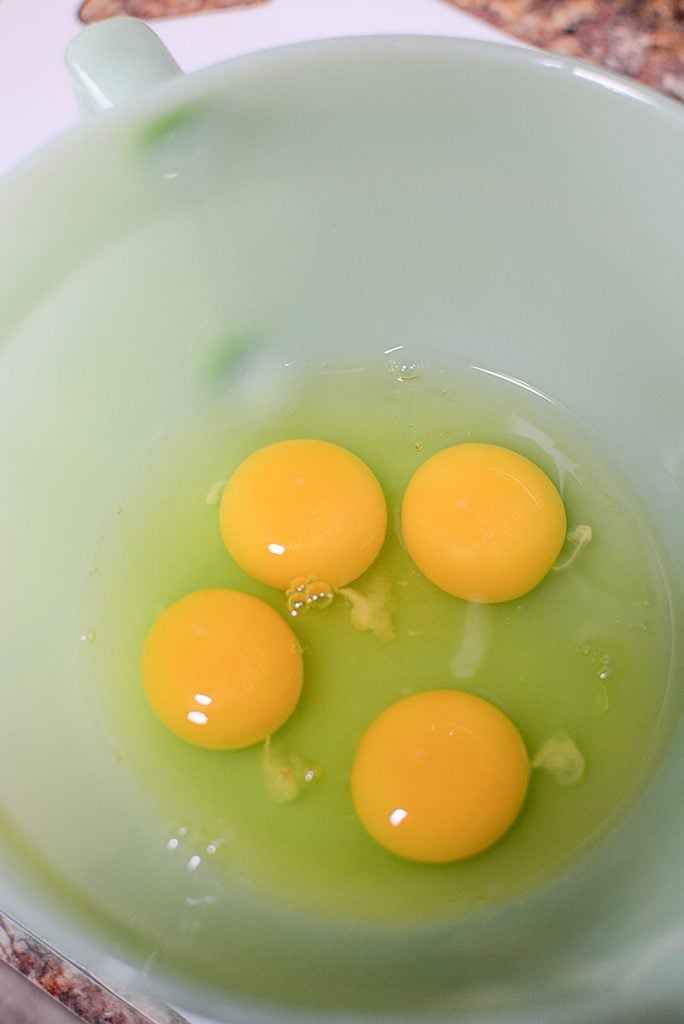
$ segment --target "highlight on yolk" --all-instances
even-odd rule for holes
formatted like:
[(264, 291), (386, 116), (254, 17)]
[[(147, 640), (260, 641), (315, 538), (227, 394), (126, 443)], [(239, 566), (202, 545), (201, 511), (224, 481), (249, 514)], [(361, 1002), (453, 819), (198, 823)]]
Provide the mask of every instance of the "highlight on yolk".
[(180, 738), (201, 746), (216, 749), (232, 749), (252, 745), (277, 730), (292, 713), (300, 696), (303, 672), (301, 648), (294, 634), (284, 619), (266, 603), (248, 594), (224, 589), (208, 589), (189, 594), (165, 609), (148, 632), (142, 655), (142, 677), (148, 700), (161, 721)]
[(448, 862), (468, 858), (488, 848), (503, 836), (517, 818), (525, 798), (529, 775), (529, 764), (525, 745), (516, 727), (504, 713), (483, 698), (461, 691), (434, 690), (417, 693), (388, 706), (370, 725), (361, 740), (354, 759), (351, 780), (352, 797), (358, 817), (367, 831), (378, 843), (399, 856), (421, 862)]
[(409, 553), (420, 571), (441, 589), (459, 598), (482, 602), (502, 602), (518, 598), (532, 590), (548, 573), (563, 546), (566, 534), (566, 514), (560, 494), (548, 476), (530, 460), (511, 450), (495, 445), (474, 443), (452, 446), (432, 456), (414, 474), (405, 491), (401, 514), (402, 533)]
[(326, 581), (333, 588), (349, 583), (364, 573), (375, 559), (383, 543), (387, 524), (386, 504), (381, 487), (370, 469), (355, 454), (337, 445), (319, 440), (305, 439), (278, 442), (256, 451), (237, 467), (224, 489), (220, 510), (220, 524), (224, 542), (234, 560), (252, 577), (285, 591), (296, 578), (314, 578)]

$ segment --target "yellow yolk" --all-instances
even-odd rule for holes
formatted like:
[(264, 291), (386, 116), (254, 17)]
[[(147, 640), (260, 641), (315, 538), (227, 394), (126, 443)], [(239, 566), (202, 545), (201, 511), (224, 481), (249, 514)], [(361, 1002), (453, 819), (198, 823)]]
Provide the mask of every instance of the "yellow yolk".
[(525, 745), (517, 729), (504, 713), (482, 698), (461, 691), (435, 690), (414, 694), (386, 708), (368, 727), (356, 752), (351, 779), (352, 796), (357, 815), (369, 834), (381, 845), (404, 858), (425, 862), (446, 862), (468, 858), (490, 847), (508, 830), (517, 817), (525, 799), (530, 769)]
[(272, 444), (252, 454), (235, 471), (225, 487), (220, 508), (220, 521), (223, 540), (234, 560), (254, 578), (281, 589), (287, 589), (296, 578), (315, 577), (335, 588), (359, 577), (374, 561), (383, 543), (387, 524), (386, 504), (380, 485), (370, 469), (356, 456), (342, 447), (318, 440), (292, 440)]
[(409, 553), (421, 572), (440, 588), (457, 597), (479, 602), (501, 602), (518, 598), (533, 589), (550, 570), (562, 547), (566, 536), (566, 514), (560, 495), (551, 481), (538, 466), (516, 452), (495, 445), (481, 444), (462, 444), (445, 449), (428, 459), (411, 478), (404, 495), (401, 516), (402, 533)]
[(149, 631), (142, 654), (142, 676), (148, 700), (161, 721), (178, 736), (200, 746), (217, 749), (230, 749), (252, 745), (277, 730), (294, 710), (300, 694), (303, 674), (301, 649), (291, 628), (269, 605), (249, 595), (232, 590), (210, 589), (192, 593), (166, 608)]

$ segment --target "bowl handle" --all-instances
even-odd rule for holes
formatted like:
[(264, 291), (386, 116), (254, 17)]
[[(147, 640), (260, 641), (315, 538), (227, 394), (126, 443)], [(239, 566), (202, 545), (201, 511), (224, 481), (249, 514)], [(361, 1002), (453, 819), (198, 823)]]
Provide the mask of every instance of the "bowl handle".
[(83, 117), (88, 117), (128, 101), (162, 82), (182, 74), (181, 69), (159, 38), (145, 23), (135, 18), (121, 17), (96, 23), (81, 32), (67, 47), (65, 58), (79, 110)]

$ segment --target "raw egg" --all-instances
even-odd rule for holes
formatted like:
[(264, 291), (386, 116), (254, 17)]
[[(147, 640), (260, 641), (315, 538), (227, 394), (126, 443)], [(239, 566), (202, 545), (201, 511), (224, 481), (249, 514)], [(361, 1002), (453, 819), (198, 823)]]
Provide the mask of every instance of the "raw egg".
[(148, 700), (161, 721), (178, 736), (200, 746), (217, 749), (232, 749), (251, 745), (271, 734), (287, 720), (298, 702), (302, 685), (303, 669), (301, 649), (294, 634), (284, 619), (266, 603), (248, 594), (224, 589), (208, 589), (189, 594), (165, 609), (149, 630), (142, 654), (142, 676)]
[(448, 862), (468, 858), (486, 849), (500, 839), (517, 818), (525, 798), (529, 774), (529, 764), (526, 747), (516, 727), (502, 711), (484, 699), (462, 691), (435, 690), (416, 693), (389, 706), (370, 724), (359, 744), (352, 767), (351, 788), (356, 813), (366, 830), (378, 843), (402, 857), (421, 862)]
[(220, 509), (220, 523), (223, 540), (233, 559), (254, 578), (285, 591), (298, 577), (323, 580), (332, 587), (339, 587), (361, 576), (375, 559), (384, 541), (387, 522), (386, 504), (379, 482), (366, 464), (345, 448), (321, 440), (305, 439), (274, 443), (255, 452), (239, 465), (225, 486)]
[(414, 474), (405, 491), (401, 513), (402, 534), (409, 553), (422, 573), (444, 591), (463, 599), (482, 602), (501, 602), (518, 598), (532, 590), (550, 570), (564, 543), (566, 534), (566, 514), (560, 494), (548, 476), (534, 463), (512, 450), (492, 444), (461, 444), (446, 449), (429, 458)]

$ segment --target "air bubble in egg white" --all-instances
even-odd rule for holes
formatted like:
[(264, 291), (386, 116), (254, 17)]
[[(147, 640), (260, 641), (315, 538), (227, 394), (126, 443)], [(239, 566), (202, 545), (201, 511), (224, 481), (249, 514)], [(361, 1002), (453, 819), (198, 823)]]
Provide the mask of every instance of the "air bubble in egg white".
[(612, 675), (612, 660), (610, 656), (605, 654), (599, 658), (598, 665), (598, 679), (603, 682), (609, 679)]
[(385, 354), (388, 355), (387, 366), (387, 370), (395, 380), (401, 383), (409, 382), (413, 382), (421, 378), (423, 374), (423, 365), (420, 359), (401, 347), (400, 348), (387, 350)]

